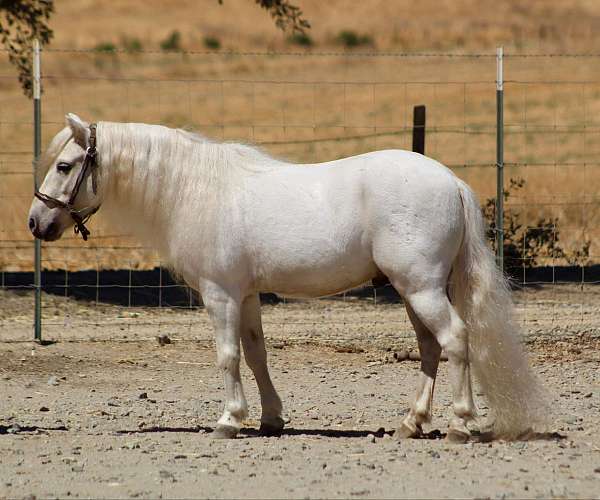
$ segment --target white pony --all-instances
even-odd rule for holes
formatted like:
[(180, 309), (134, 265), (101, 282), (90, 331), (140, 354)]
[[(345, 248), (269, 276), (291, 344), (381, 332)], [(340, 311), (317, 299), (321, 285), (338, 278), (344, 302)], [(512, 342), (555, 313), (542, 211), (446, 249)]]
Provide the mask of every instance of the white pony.
[(246, 145), (213, 142), (183, 130), (145, 124), (101, 122), (92, 127), (71, 113), (66, 118), (68, 126), (54, 137), (39, 166), (48, 171), (30, 211), (29, 226), (34, 235), (50, 242), (74, 224), (85, 234), (84, 218), (99, 207), (113, 221), (159, 251), (162, 257), (187, 284), (199, 291), (215, 328), (218, 366), (224, 374), (226, 395), (225, 409), (215, 428), (214, 437), (235, 437), (248, 413), (240, 375), (240, 341), (259, 388), (262, 408), (261, 433), (270, 435), (282, 432), (282, 405), (268, 372), (258, 292), (271, 292), (290, 297), (321, 297), (349, 289), (384, 274), (404, 300), (416, 333), (421, 356), (421, 371), (415, 402), (397, 430), (398, 437), (419, 437), (423, 423), (430, 419), (435, 377), (442, 348), (448, 353), (454, 412), (449, 424), (448, 439), (462, 443), (471, 436), (466, 423), (476, 415), (471, 386), (471, 365), (487, 399), (493, 417), (489, 424), (496, 437), (515, 438), (544, 420), (546, 408), (543, 392), (530, 370), (515, 327), (509, 290), (484, 239), (484, 226), (477, 198), (464, 182), (436, 161), (415, 153), (397, 150), (378, 151), (321, 164), (297, 165), (276, 160)]

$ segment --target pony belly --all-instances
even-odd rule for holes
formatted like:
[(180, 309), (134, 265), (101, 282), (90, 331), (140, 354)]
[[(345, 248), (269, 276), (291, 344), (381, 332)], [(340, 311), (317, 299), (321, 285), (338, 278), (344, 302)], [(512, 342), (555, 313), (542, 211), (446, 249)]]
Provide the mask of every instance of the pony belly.
[(370, 263), (359, 269), (353, 269), (351, 273), (346, 269), (331, 272), (320, 269), (305, 270), (291, 273), (287, 272), (276, 275), (260, 287), (260, 291), (271, 292), (284, 297), (295, 298), (315, 298), (337, 294), (359, 286), (369, 281), (380, 272), (374, 263)]

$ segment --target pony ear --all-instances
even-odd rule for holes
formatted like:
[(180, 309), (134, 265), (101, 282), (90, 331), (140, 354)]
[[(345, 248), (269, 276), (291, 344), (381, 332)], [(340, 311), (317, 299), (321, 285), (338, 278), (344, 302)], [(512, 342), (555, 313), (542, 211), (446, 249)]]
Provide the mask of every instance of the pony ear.
[(70, 128), (75, 142), (77, 144), (84, 150), (88, 148), (89, 131), (88, 124), (84, 122), (76, 115), (72, 113), (68, 113), (65, 117), (67, 126)]

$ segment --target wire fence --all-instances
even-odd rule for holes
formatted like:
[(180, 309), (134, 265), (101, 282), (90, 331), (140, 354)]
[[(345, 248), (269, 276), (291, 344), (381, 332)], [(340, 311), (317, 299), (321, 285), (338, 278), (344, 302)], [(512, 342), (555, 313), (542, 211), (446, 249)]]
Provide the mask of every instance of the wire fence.
[[(492, 54), (315, 53), (188, 52), (45, 50), (42, 57), (42, 133), (44, 146), (64, 125), (64, 113), (75, 112), (85, 119), (157, 123), (196, 130), (210, 138), (255, 143), (272, 154), (300, 162), (320, 162), (377, 149), (411, 149), (413, 106), (427, 105), (426, 154), (449, 166), (476, 190), (493, 226), (496, 189), (496, 55)], [(600, 331), (600, 248), (600, 140), (600, 70), (592, 63), (600, 54), (509, 54), (505, 56), (504, 138), (505, 204), (505, 253), (515, 285), (519, 317), (527, 332), (535, 334), (586, 334)], [(43, 329), (46, 339), (140, 339), (164, 333), (181, 338), (208, 340), (210, 336), (206, 315), (197, 313), (199, 298), (184, 285), (174, 282), (153, 250), (142, 246), (130, 235), (118, 233), (102, 220), (101, 211), (93, 223), (93, 236), (87, 244), (68, 235), (42, 248)], [(23, 97), (12, 69), (5, 60), (0, 63), (0, 207), (3, 213), (0, 231), (0, 286), (3, 296), (0, 327), (6, 340), (29, 340), (32, 336), (33, 241), (26, 224), (33, 186), (32, 157), (33, 119), (30, 102)], [(359, 342), (369, 336), (389, 346), (412, 335), (408, 319), (389, 288), (366, 287), (331, 299), (275, 302), (265, 307), (266, 334), (291, 341)]]

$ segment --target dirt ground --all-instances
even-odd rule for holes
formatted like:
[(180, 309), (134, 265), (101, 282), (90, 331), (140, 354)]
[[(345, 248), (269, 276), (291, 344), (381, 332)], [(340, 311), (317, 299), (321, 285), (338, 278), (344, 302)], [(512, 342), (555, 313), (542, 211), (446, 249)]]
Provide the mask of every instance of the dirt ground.
[[(214, 441), (210, 434), (223, 406), (223, 388), (203, 311), (140, 310), (129, 321), (186, 323), (194, 313), (193, 336), (182, 330), (155, 327), (154, 332), (169, 332), (174, 342), (161, 347), (147, 330), (135, 341), (136, 328), (113, 327), (107, 320), (134, 313), (113, 307), (70, 303), (74, 317), (100, 306), (105, 326), (66, 327), (56, 343), (43, 347), (15, 336), (13, 328), (30, 305), (30, 298), (3, 291), (0, 355), (0, 497), (172, 497), (263, 498), (532, 497), (599, 497), (600, 488), (600, 331), (589, 316), (597, 313), (597, 293), (586, 294), (586, 309), (574, 300), (576, 289), (554, 290), (517, 296), (520, 318), (529, 307), (525, 331), (533, 367), (549, 388), (555, 410), (553, 433), (534, 441), (449, 444), (443, 438), (450, 412), (447, 364), (442, 362), (437, 386), (433, 419), (427, 439), (397, 442), (392, 435), (414, 392), (419, 361), (393, 362), (394, 350), (415, 347), (397, 304), (370, 305), (367, 301), (314, 301), (264, 307), (272, 375), (290, 421), (280, 438), (257, 437), (260, 414), (258, 393), (246, 366), (242, 371), (251, 414), (238, 440)], [(58, 299), (53, 312), (51, 298), (45, 296), (46, 310), (64, 324)], [(485, 400), (476, 392), (481, 417), (486, 417)], [(371, 321), (372, 335), (360, 335)], [(391, 340), (395, 330), (400, 340)]]

